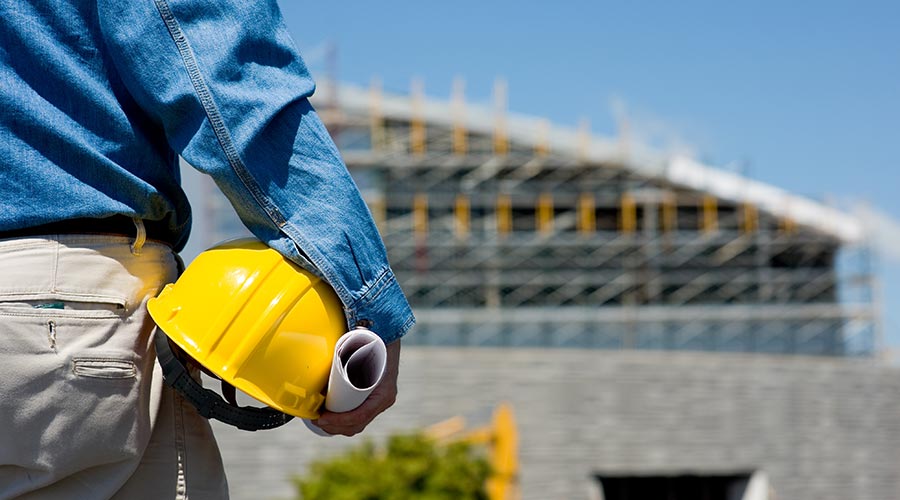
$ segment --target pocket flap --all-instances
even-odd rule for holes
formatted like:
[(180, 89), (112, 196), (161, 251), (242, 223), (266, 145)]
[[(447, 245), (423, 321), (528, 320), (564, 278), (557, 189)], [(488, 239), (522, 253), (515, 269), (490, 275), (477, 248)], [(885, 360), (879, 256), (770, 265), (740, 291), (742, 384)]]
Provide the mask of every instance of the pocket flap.
[(135, 378), (137, 371), (136, 366), (134, 362), (129, 360), (106, 358), (75, 358), (73, 361), (73, 372), (77, 375), (86, 377), (112, 379), (120, 379)]

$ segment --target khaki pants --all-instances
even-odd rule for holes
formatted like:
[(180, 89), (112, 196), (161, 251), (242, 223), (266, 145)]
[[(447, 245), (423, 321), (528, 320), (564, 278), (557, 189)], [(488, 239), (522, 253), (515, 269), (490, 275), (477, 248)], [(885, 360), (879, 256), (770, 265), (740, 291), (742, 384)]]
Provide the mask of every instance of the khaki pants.
[(170, 247), (149, 241), (136, 249), (128, 237), (71, 235), (0, 240), (0, 499), (224, 499), (228, 494), (221, 458), (207, 420), (163, 383), (152, 345), (153, 324), (146, 310), (146, 301), (176, 277), (176, 262)]

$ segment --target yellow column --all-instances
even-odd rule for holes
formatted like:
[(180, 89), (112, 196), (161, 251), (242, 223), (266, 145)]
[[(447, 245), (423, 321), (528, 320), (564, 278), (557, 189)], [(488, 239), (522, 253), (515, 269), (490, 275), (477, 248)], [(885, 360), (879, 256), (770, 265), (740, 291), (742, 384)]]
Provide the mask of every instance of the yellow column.
[(489, 500), (518, 500), (522, 497), (519, 488), (519, 458), (518, 431), (512, 407), (509, 403), (502, 403), (498, 407), (493, 416), (491, 428), (489, 460), (491, 465), (491, 473), (487, 480), (486, 488)]
[(537, 216), (537, 227), (539, 232), (544, 235), (552, 233), (554, 224), (554, 210), (552, 193), (543, 193), (538, 197)]
[(470, 202), (468, 196), (461, 194), (457, 194), (455, 202), (455, 230), (457, 238), (461, 240), (467, 239), (470, 229)]
[(797, 224), (791, 217), (785, 217), (781, 219), (779, 226), (782, 233), (789, 234), (794, 234), (797, 230)]
[(579, 198), (578, 207), (578, 230), (581, 235), (590, 235), (596, 233), (596, 212), (595, 199), (592, 193), (582, 193)]
[(512, 219), (512, 207), (510, 194), (501, 194), (497, 196), (496, 207), (496, 218), (498, 235), (505, 236), (511, 232), (513, 228)]
[(703, 232), (709, 234), (718, 231), (718, 211), (717, 200), (714, 196), (706, 195), (703, 199), (703, 226), (702, 228)]
[(757, 207), (751, 203), (747, 202), (743, 204), (742, 227), (742, 231), (745, 233), (754, 233), (758, 231), (759, 225)]
[(632, 234), (635, 232), (637, 224), (637, 208), (633, 195), (626, 193), (621, 196), (620, 223), (620, 231), (625, 234)]
[(413, 202), (413, 228), (416, 235), (420, 237), (428, 233), (428, 199), (426, 194), (422, 193), (419, 193), (415, 195)]

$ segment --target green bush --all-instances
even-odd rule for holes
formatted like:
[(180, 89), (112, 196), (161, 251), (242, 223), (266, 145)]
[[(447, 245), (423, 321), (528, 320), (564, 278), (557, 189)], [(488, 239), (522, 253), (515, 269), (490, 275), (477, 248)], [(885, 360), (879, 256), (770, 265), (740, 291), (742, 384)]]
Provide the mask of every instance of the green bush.
[(398, 435), (390, 437), (385, 450), (379, 450), (369, 441), (333, 458), (312, 463), (306, 476), (293, 478), (300, 499), (305, 500), (488, 500), (484, 486), (490, 470), (487, 460), (467, 443), (454, 443), (447, 445), (439, 445), (420, 434)]

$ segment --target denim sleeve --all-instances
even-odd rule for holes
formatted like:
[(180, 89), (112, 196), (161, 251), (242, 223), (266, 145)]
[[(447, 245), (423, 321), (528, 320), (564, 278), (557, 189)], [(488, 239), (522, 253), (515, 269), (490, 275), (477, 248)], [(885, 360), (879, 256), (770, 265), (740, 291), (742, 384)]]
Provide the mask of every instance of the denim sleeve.
[(329, 135), (308, 100), (315, 86), (285, 27), (276, 0), (143, 0), (136, 1), (98, 0), (101, 29), (119, 76), (145, 117), (162, 127), (172, 148), (196, 168), (212, 176), (251, 233), (293, 261), (320, 275), (333, 286), (343, 303), (349, 326), (367, 320), (387, 343), (403, 335), (414, 323), (412, 312), (387, 261), (386, 251), (370, 214)]

